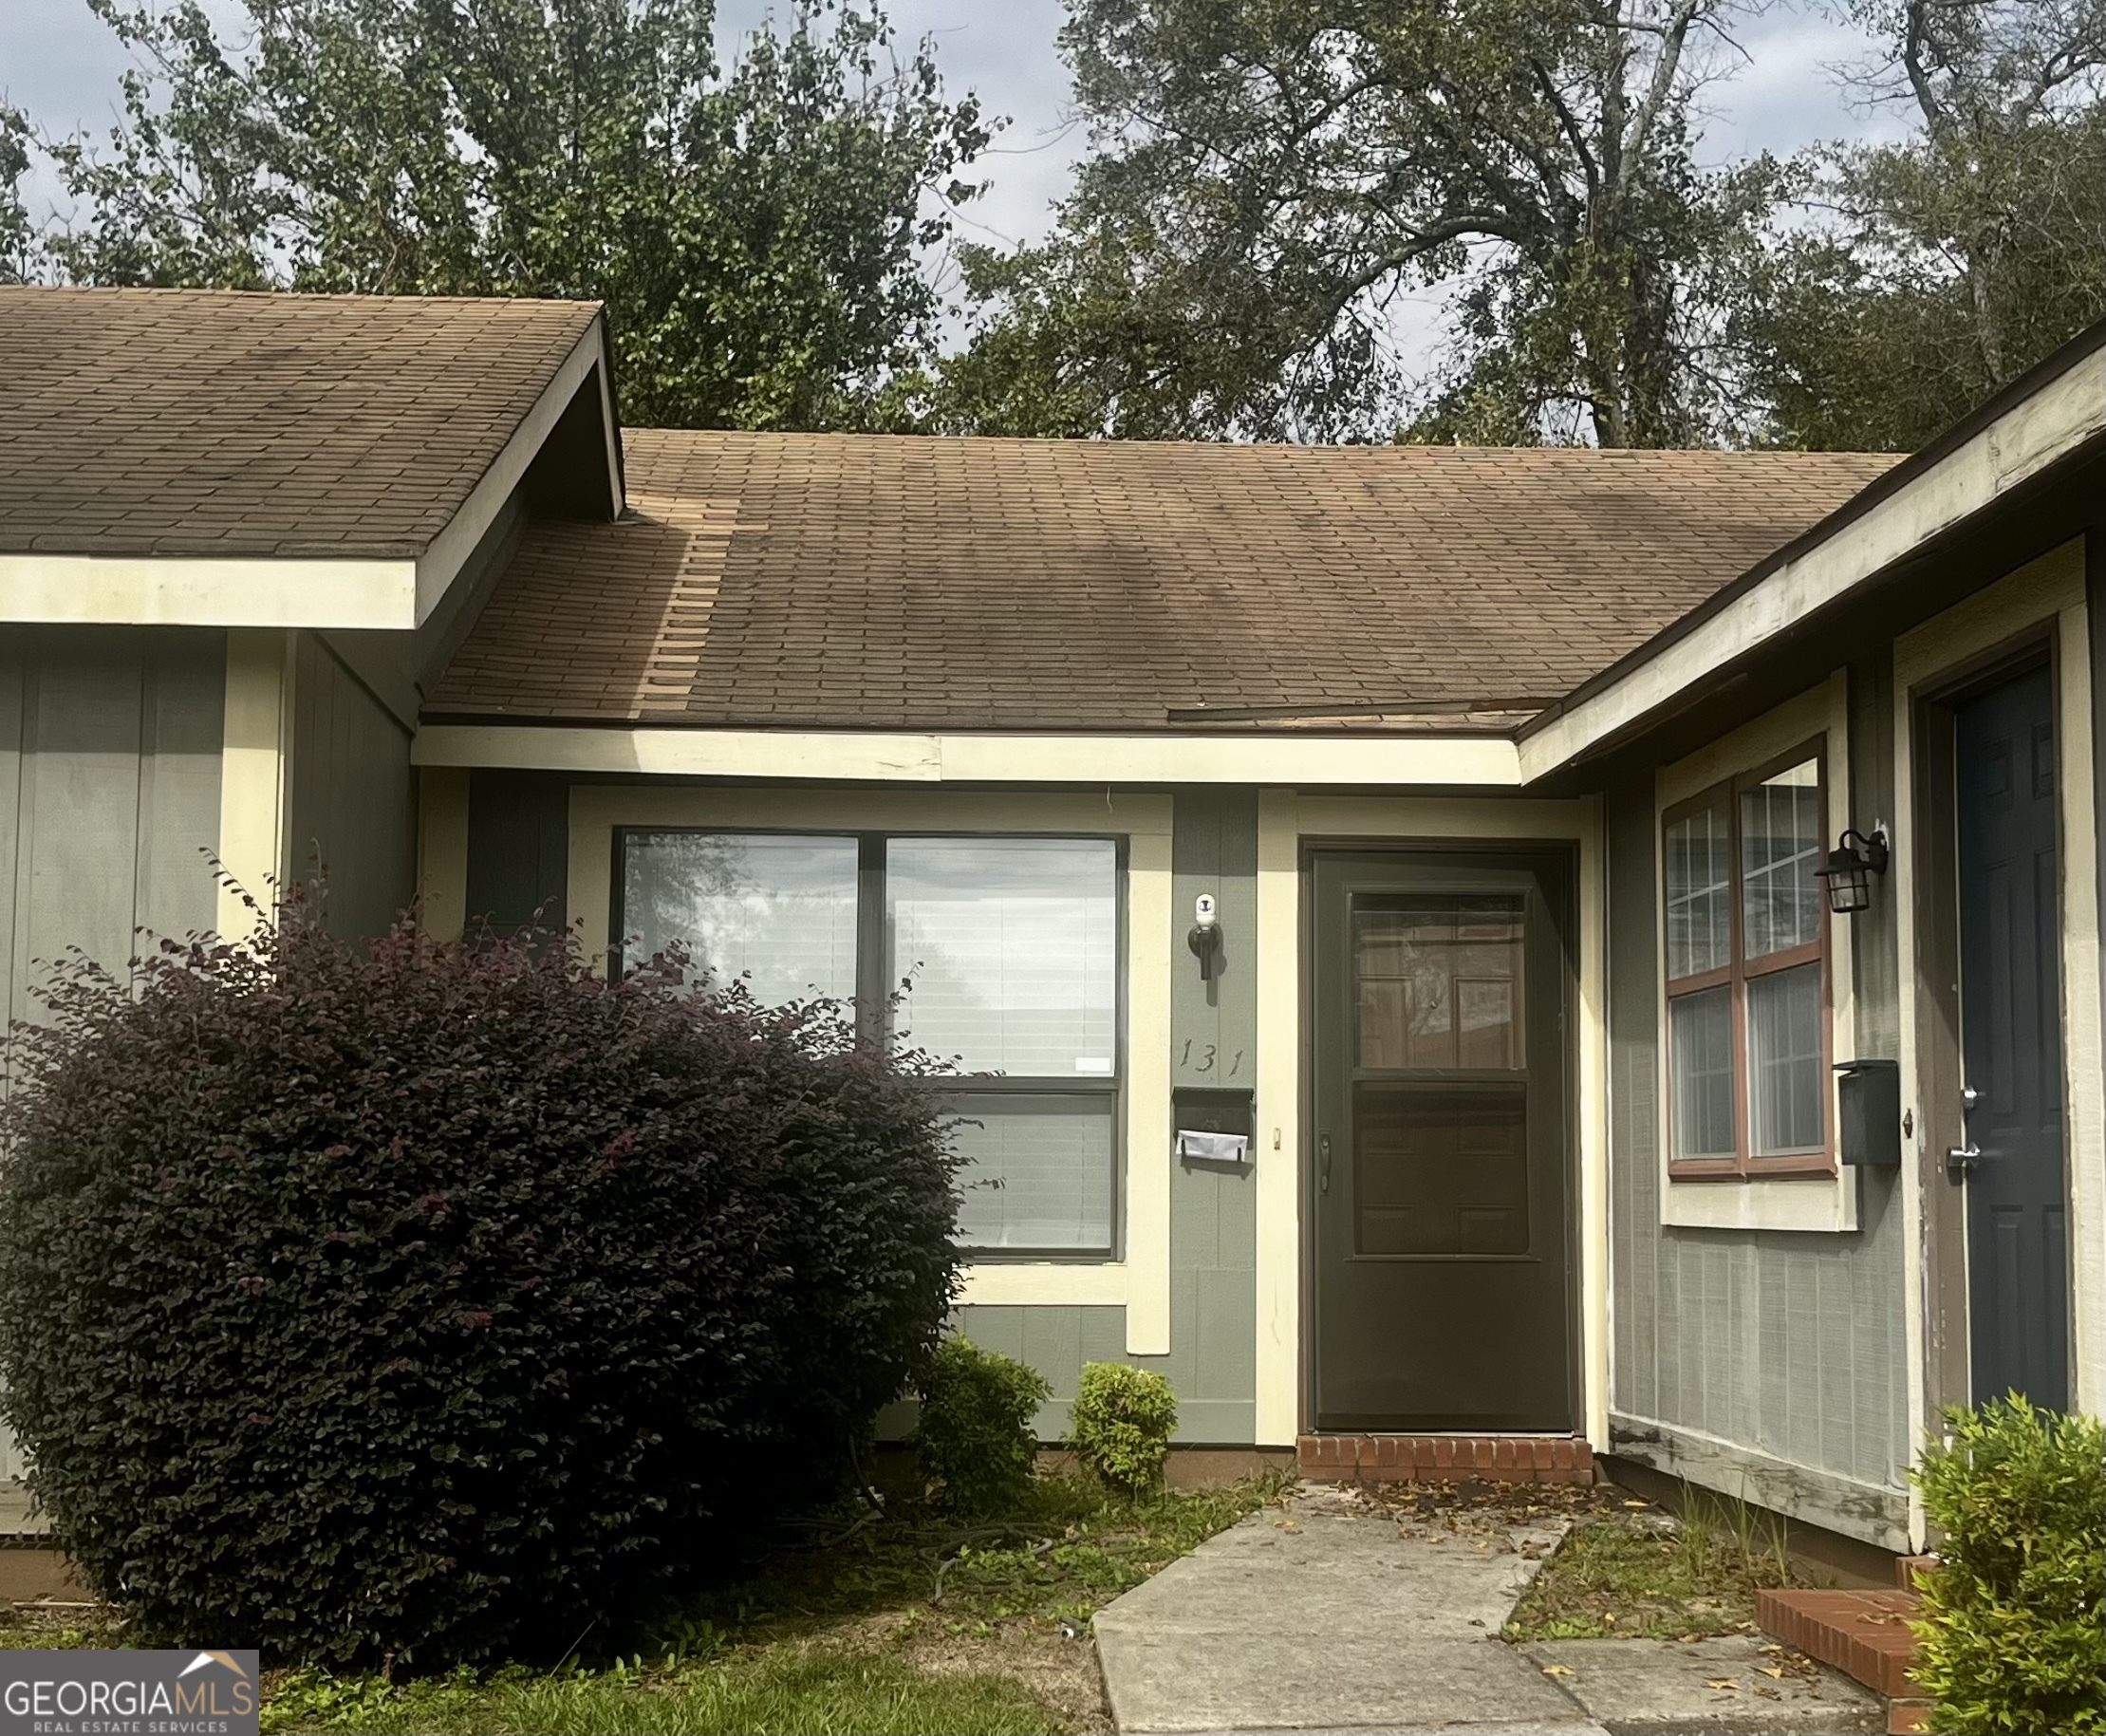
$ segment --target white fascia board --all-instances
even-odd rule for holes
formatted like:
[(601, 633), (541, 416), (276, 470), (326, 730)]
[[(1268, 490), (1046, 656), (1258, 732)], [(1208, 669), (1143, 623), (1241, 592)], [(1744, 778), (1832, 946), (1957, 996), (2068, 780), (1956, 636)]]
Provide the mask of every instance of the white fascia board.
[[(289, 557), (169, 557), (46, 553), (0, 553), (0, 621), (102, 625), (136, 625), (287, 628), (413, 630), (422, 625), (451, 587), (578, 389), (604, 358), (604, 322), (596, 318), (460, 508), (420, 556), (413, 560)], [(608, 445), (610, 497), (619, 499), (618, 454)], [(600, 371), (605, 426), (613, 427), (604, 367)]]
[(619, 507), (622, 495), (613, 407), (608, 394), (604, 316), (596, 316), (468, 497), (416, 562), (414, 625), (420, 626), (444, 597), (586, 380), (598, 368), (609, 498)]
[(425, 726), (417, 736), (412, 754), (417, 764), (646, 775), (693, 775), (896, 782), (1153, 783), (1514, 787), (1520, 779), (1514, 742), (1499, 737), (1315, 737), (818, 732), (496, 724)]
[(2106, 350), (2094, 350), (1881, 501), (1784, 564), (1619, 679), (1519, 742), (1523, 781), (1550, 774), (1662, 706), (1672, 703), (1793, 623), (1829, 605), (2106, 429)]
[(413, 561), (258, 558), (173, 558), (0, 553), (0, 621), (107, 625), (133, 625), (308, 628), (408, 628), (416, 625), (417, 567)]

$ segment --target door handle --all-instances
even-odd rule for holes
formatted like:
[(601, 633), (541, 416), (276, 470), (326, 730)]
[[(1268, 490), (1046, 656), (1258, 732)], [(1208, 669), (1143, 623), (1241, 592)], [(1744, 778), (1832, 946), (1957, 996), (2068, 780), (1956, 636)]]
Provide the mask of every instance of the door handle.
[(1984, 1155), (1978, 1144), (1970, 1140), (1965, 1146), (1949, 1148), (1945, 1155), (1948, 1180), (1957, 1183), (1975, 1170)]
[(1332, 1137), (1327, 1133), (1319, 1136), (1318, 1146), (1319, 1153), (1319, 1192), (1328, 1193), (1331, 1184), (1332, 1157)]

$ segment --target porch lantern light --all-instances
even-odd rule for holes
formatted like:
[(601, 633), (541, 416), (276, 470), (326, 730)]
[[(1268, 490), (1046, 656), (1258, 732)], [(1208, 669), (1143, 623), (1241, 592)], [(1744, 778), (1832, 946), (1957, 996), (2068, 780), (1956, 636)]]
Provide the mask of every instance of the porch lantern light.
[(1825, 883), (1830, 910), (1838, 915), (1854, 914), (1870, 907), (1873, 876), (1885, 874), (1891, 859), (1891, 846), (1885, 827), (1876, 825), (1869, 837), (1852, 829), (1846, 829), (1816, 875)]

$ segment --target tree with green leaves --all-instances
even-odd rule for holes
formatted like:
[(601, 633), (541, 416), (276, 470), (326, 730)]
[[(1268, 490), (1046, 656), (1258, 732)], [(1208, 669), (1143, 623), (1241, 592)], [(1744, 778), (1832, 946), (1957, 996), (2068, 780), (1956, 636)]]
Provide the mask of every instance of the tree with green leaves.
[(1828, 146), (1797, 164), (1798, 193), (1817, 220), (1781, 241), (1753, 275), (1739, 326), (1750, 361), (1752, 392), (1769, 407), (1765, 437), (1781, 444), (1913, 450), (2091, 322), (2106, 315), (2106, 0), (1857, 0), (1853, 13), (1890, 45), (1885, 58), (1856, 74), (1870, 101), (1907, 104), (1918, 124), (1906, 141), (1873, 147)]
[[(1708, 439), (1739, 413), (1723, 317), (1771, 187), (1767, 168), (1724, 175), (1697, 165), (1690, 102), (1720, 61), (1733, 0), (1075, 0), (1062, 38), (1097, 145), (1050, 242), (1008, 256), (968, 251), (965, 279), (982, 312), (966, 352), (946, 367), (934, 400), (945, 423), (1022, 433), (1355, 438), (1575, 439), (1612, 445), (1669, 445)], [(1444, 303), (1452, 334), (1431, 390), (1415, 392), (1400, 357), (1399, 326), (1417, 295)]]
[(20, 188), (29, 167), (28, 144), (31, 135), (27, 116), (0, 103), (0, 284), (24, 282), (29, 271), (32, 228)]
[(830, 0), (794, 0), (787, 31), (755, 31), (728, 73), (716, 62), (714, 0), (243, 0), (249, 29), (238, 50), (220, 40), (198, 0), (150, 9), (86, 0), (136, 53), (122, 94), (125, 119), (103, 150), (77, 138), (50, 146), (60, 178), (83, 215), (45, 243), (55, 271), (83, 283), (605, 298), (624, 412), (636, 423), (802, 429), (866, 425), (887, 415), (888, 383), (932, 357), (943, 306), (925, 263), (949, 232), (947, 206), (978, 191), (959, 178), (991, 136), (975, 99), (946, 100), (927, 44), (902, 65), (881, 13)]

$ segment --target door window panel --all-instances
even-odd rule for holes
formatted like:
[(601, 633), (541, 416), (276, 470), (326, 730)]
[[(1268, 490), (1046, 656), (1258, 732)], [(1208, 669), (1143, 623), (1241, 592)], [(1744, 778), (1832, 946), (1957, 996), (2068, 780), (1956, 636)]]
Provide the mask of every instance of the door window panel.
[(1357, 992), (1359, 1065), (1364, 1069), (1511, 1070), (1522, 1067), (1523, 915), (1518, 900), (1427, 898), (1392, 900), (1354, 910), (1352, 928)]

